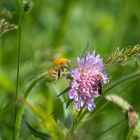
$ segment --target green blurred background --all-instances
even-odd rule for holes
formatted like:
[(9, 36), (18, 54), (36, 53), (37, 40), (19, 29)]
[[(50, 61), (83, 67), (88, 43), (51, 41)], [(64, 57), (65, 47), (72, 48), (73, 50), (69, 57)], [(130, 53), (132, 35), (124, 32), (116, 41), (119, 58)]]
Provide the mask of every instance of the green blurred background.
[[(75, 63), (76, 57), (81, 55), (83, 49), (89, 41), (91, 49), (94, 50), (102, 56), (105, 61), (112, 51), (117, 47), (124, 48), (129, 46), (133, 46), (140, 43), (140, 0), (61, 0), (33, 0), (34, 5), (32, 9), (29, 13), (25, 13), (23, 19), (21, 42), (20, 71), (19, 80), (19, 94), (22, 95), (27, 83), (37, 75), (46, 70), (46, 67), (54, 57), (65, 57), (71, 60), (72, 65)], [(12, 31), (8, 32), (1, 37), (0, 54), (0, 106), (2, 110), (0, 113), (0, 139), (5, 140), (11, 140), (13, 135), (14, 113), (14, 98), (16, 83), (17, 56), (18, 40), (19, 33), (17, 29)], [(62, 78), (57, 83), (47, 84), (43, 82), (36, 87), (29, 96), (29, 100), (34, 106), (42, 109), (47, 114), (53, 112), (52, 115), (58, 123), (63, 130), (67, 125), (64, 120), (71, 118), (74, 111), (72, 105), (69, 109), (65, 110), (61, 98), (57, 99), (56, 95), (68, 86), (69, 82)], [(98, 117), (93, 120), (83, 123), (82, 122), (75, 135), (75, 140), (94, 140), (102, 132), (112, 126), (112, 125), (125, 118), (119, 109), (114, 105), (108, 104), (108, 106), (100, 113)], [(126, 83), (112, 91), (112, 93), (118, 93), (121, 91), (123, 97), (134, 106), (134, 107), (139, 113), (140, 105), (139, 101), (140, 99), (140, 81), (138, 80), (134, 84)], [(125, 66), (114, 66), (107, 70), (109, 74), (110, 82), (123, 76), (139, 69), (138, 63), (130, 62)], [(102, 136), (98, 139), (105, 140), (124, 140), (128, 129), (127, 123), (125, 121)], [(14, 13), (13, 17), (7, 20), (11, 23), (18, 25), (20, 14), (20, 10), (18, 5), (18, 1), (12, 0), (0, 0), (0, 10), (6, 9)], [(23, 118), (34, 126), (39, 126), (38, 129), (42, 132), (41, 121), (38, 117), (34, 115), (32, 111), (27, 106)], [(38, 139), (30, 134), (29, 130), (23, 120), (21, 131), (21, 139), (34, 140)], [(10, 106), (4, 110), (3, 109), (10, 101)], [(131, 86), (124, 90), (123, 89), (131, 84)]]

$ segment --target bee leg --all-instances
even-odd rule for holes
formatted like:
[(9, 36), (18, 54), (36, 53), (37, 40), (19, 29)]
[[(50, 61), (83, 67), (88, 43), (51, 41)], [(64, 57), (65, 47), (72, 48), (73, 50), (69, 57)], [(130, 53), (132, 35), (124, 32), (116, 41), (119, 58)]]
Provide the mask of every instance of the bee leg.
[(60, 69), (58, 72), (58, 79), (59, 79), (61, 74)]

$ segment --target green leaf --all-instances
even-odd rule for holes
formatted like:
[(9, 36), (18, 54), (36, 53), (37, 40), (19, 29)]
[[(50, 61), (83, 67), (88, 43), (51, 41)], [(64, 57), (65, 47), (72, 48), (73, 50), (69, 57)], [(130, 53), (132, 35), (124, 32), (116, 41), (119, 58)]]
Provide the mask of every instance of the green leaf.
[(66, 89), (56, 96), (58, 97), (69, 91), (70, 87), (67, 87)]
[[(53, 140), (55, 140), (59, 139), (64, 140), (64, 134), (59, 124), (57, 124), (57, 123), (53, 117), (52, 115), (46, 115), (46, 112), (40, 108), (36, 106), (34, 106), (28, 101), (24, 98), (20, 96), (18, 96), (18, 99), (28, 107), (32, 112), (44, 122), (44, 126), (46, 127), (44, 127), (47, 132), (49, 132), (50, 135)], [(20, 108), (22, 109), (17, 113), (22, 113), (24, 108)]]
[(41, 132), (36, 130), (27, 122), (25, 122), (27, 126), (30, 130), (31, 132), (34, 136), (39, 138), (43, 140), (50, 140), (50, 135), (46, 133)]
[(66, 106), (66, 110), (68, 107), (68, 106), (72, 103), (73, 99), (68, 99)]

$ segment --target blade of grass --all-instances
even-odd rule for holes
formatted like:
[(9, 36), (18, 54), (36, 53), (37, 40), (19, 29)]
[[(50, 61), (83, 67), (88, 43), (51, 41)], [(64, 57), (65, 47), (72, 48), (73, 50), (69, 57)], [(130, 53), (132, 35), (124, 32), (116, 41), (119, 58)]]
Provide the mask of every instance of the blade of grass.
[(2, 54), (3, 56), (2, 52), (3, 54), (2, 45), (2, 35), (0, 33), (0, 64), (2, 67)]
[(47, 131), (51, 136), (54, 140), (59, 139), (63, 140), (64, 139), (64, 135), (62, 130), (58, 124), (57, 123), (52, 116), (48, 115), (50, 116), (46, 115), (46, 111), (45, 113), (41, 108), (33, 106), (30, 102), (26, 100), (26, 98), (19, 96), (18, 97), (19, 101), (20, 101), (30, 109), (35, 115), (36, 116), (40, 118), (40, 120), (41, 118)]
[(115, 87), (127, 81), (140, 78), (140, 71), (136, 71), (138, 72), (134, 72), (128, 75), (123, 77), (118, 80), (117, 80), (111, 84), (108, 85), (110, 86), (106, 86), (108, 87), (104, 90), (102, 95), (105, 96), (107, 92), (114, 88)]
[(25, 122), (27, 126), (31, 132), (34, 136), (39, 138), (43, 140), (50, 140), (50, 135), (46, 133), (41, 132), (36, 130), (27, 122)]
[(66, 104), (66, 110), (69, 106), (73, 101), (73, 99), (68, 99), (67, 103)]
[(124, 119), (116, 123), (104, 131), (99, 134), (96, 138), (95, 140), (97, 140), (103, 135), (111, 130), (121, 124), (124, 120)]
[[(20, 57), (21, 43), (21, 39), (22, 29), (22, 25), (24, 14), (24, 12), (22, 10), (22, 0), (20, 0), (20, 5), (19, 6), (20, 10), (19, 13), (20, 11), (19, 18), (19, 24), (18, 25), (19, 29), (18, 27), (19, 32), (18, 41), (18, 45), (17, 60), (17, 74), (16, 78), (17, 76), (16, 81), (16, 90), (15, 94), (16, 100), (17, 101), (18, 92), (19, 86), (19, 80), (20, 66)], [(15, 110), (14, 115), (15, 113), (14, 118), (14, 129), (13, 140), (18, 140), (18, 135), (19, 131), (16, 127), (17, 112), (18, 108), (17, 103), (15, 103)]]
[(67, 87), (66, 89), (56, 96), (58, 97), (69, 91), (70, 87)]

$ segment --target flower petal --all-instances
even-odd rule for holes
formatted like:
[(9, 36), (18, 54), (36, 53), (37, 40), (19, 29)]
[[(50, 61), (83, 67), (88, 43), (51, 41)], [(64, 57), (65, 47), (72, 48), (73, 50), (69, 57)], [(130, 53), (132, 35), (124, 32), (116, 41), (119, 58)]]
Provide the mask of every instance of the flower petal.
[(72, 70), (71, 73), (72, 77), (75, 79), (79, 79), (79, 72), (77, 67), (76, 69)]
[(77, 88), (78, 86), (78, 84), (75, 79), (73, 80), (72, 80), (71, 84), (71, 88)]
[(83, 107), (85, 103), (85, 100), (81, 99), (81, 107)]
[(95, 105), (93, 101), (93, 99), (90, 99), (87, 103), (87, 107), (90, 112), (92, 112), (95, 107)]
[(69, 98), (72, 99), (73, 99), (76, 91), (73, 89), (72, 88), (69, 92)]
[(74, 99), (76, 101), (80, 100), (79, 99), (79, 97), (77, 93), (78, 92), (75, 92)]
[(80, 111), (81, 107), (81, 103), (80, 100), (76, 103), (76, 107), (77, 111)]

